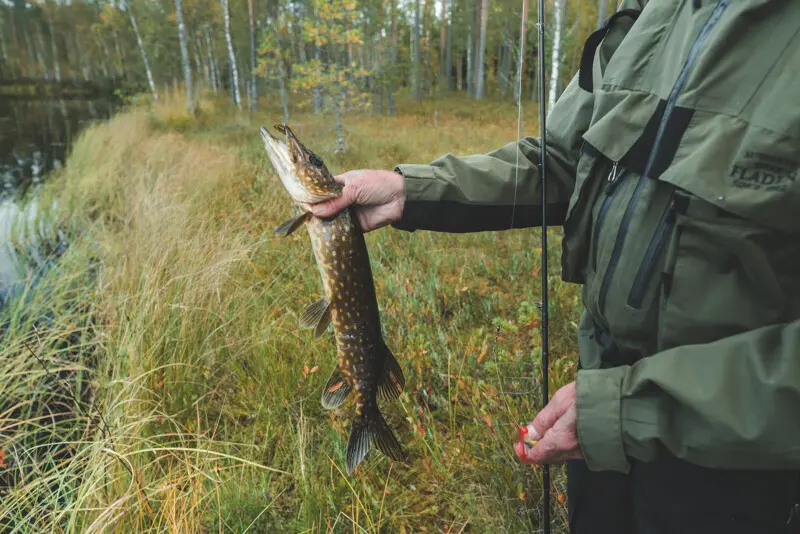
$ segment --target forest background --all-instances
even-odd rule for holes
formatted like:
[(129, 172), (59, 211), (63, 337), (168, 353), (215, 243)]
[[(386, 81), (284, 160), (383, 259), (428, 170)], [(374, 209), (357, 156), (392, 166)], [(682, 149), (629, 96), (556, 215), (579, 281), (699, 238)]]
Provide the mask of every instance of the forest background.
[[(542, 528), (541, 470), (522, 465), (512, 453), (517, 427), (542, 408), (539, 317), (541, 246), (538, 230), (452, 235), (384, 229), (367, 235), (384, 330), (408, 380), (405, 394), (385, 414), (409, 453), (409, 463), (399, 465), (373, 453), (353, 478), (342, 473), (352, 406), (324, 412), (318, 396), (334, 362), (333, 343), (297, 329), (299, 311), (319, 296), (319, 282), (306, 235), (276, 241), (270, 234), (292, 209), (261, 147), (257, 127), (286, 120), (335, 173), (354, 168), (389, 168), (400, 162), (426, 162), (445, 153), (484, 153), (524, 135), (538, 135), (538, 2), (526, 0), (129, 0), (125, 2), (0, 0), (0, 105), (38, 98), (52, 102), (35, 126), (52, 125), (76, 112), (64, 100), (87, 100), (92, 122), (68, 146), (66, 163), (48, 174), (43, 186), (17, 203), (48, 207), (48, 230), (39, 230), (35, 246), (23, 239), (13, 245), (19, 256), (48, 267), (27, 278), (16, 300), (0, 300), (0, 530), (23, 532), (540, 532)], [(545, 96), (550, 107), (578, 68), (583, 43), (614, 7), (601, 0), (546, 0)], [(575, 377), (579, 289), (558, 279), (559, 232), (551, 232), (551, 392)], [(554, 466), (552, 532), (567, 532), (564, 466)], [(0, 124), (3, 144), (35, 108), (15, 106)], [(91, 97), (121, 101), (112, 117), (100, 120)]]

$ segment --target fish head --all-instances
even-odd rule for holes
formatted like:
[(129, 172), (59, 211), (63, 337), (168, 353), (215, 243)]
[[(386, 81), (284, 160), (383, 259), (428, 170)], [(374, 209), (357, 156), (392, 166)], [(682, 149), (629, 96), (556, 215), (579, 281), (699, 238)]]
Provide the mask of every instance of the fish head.
[(292, 130), (285, 124), (274, 127), (283, 135), (284, 139), (279, 139), (263, 126), (260, 131), (265, 144), (265, 148), (270, 160), (277, 171), (280, 179), (286, 189), (295, 202), (302, 204), (312, 204), (340, 196), (343, 187), (336, 182), (321, 158), (302, 144)]

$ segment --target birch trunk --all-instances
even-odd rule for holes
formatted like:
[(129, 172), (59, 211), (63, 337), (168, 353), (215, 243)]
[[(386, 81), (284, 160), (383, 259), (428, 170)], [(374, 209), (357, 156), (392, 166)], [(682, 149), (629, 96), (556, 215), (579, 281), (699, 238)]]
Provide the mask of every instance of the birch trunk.
[(220, 78), (219, 67), (214, 55), (213, 48), (211, 40), (209, 28), (207, 24), (204, 28), (204, 33), (206, 46), (206, 50), (209, 66), (209, 72), (211, 80), (211, 84), (214, 92), (217, 93), (221, 83)]
[[(278, 57), (277, 65), (278, 67), (278, 80), (279, 90), (283, 114), (283, 123), (288, 124), (290, 120), (288, 106), (288, 95), (286, 86), (287, 78), (286, 68), (282, 57)], [(280, 49), (280, 38), (276, 28), (277, 24), (273, 23), (268, 25), (272, 28), (273, 33), (278, 49)]]
[(232, 40), (229, 4), (228, 0), (221, 0), (223, 8), (226, 40), (229, 58), (229, 64), (231, 71), (232, 78), (231, 89), (232, 98), (239, 111), (242, 107), (239, 86), (239, 76), (235, 53)]
[(138, 47), (144, 64), (148, 81), (154, 100), (158, 100), (158, 94), (155, 85), (151, 68), (136, 21), (130, 5), (127, 5), (127, 10), (131, 23), (137, 42)]
[(0, 72), (1, 72), (6, 76), (11, 77), (10, 73), (12, 69), (9, 61), (6, 42), (4, 33), (0, 30), (0, 53), (2, 54), (3, 64), (3, 68)]
[(526, 30), (528, 14), (528, 6), (529, 0), (523, 0), (523, 8), (521, 17), (520, 36), (518, 52), (519, 56), (518, 61), (518, 67), (515, 86), (514, 84), (514, 97), (515, 103), (519, 104), (522, 93), (522, 88), (525, 70), (526, 44)]
[(211, 88), (212, 86), (210, 75), (210, 68), (206, 57), (204, 57), (202, 44), (199, 35), (195, 32), (193, 43), (193, 48), (196, 61), (198, 65), (198, 69), (203, 73), (203, 79), (205, 88)]
[(440, 56), (439, 60), (440, 72), (440, 87), (446, 87), (450, 84), (446, 81), (449, 76), (449, 72), (447, 70), (447, 29), (448, 25), (447, 6), (447, 0), (441, 0), (442, 15), (440, 37)]
[(473, 33), (471, 29), (468, 33), (467, 52), (467, 56), (466, 61), (467, 65), (466, 69), (467, 87), (467, 95), (472, 96), (474, 93), (473, 59)]
[[(395, 1), (392, 0), (390, 8), (391, 10), (391, 42), (390, 59), (393, 68), (396, 68), (397, 58), (397, 25), (395, 5)], [(393, 115), (395, 112), (395, 101), (393, 88), (394, 84), (392, 80), (388, 85), (387, 104), (388, 109), (387, 110), (389, 115)]]
[(185, 87), (187, 102), (187, 109), (191, 115), (194, 111), (194, 103), (192, 77), (192, 73), (189, 55), (182, 9), (182, 0), (174, 0), (178, 30), (178, 34), (180, 46), (182, 66), (183, 66)]
[(250, 75), (251, 79), (251, 92), (250, 107), (252, 110), (256, 110), (258, 106), (257, 81), (255, 76), (256, 66), (256, 51), (255, 28), (254, 7), (253, 0), (248, 0), (249, 26), (250, 33), (251, 71)]
[(599, 0), (598, 13), (597, 22), (596, 27), (599, 29), (604, 23), (606, 18), (607, 0)]
[(456, 55), (456, 71), (457, 83), (456, 87), (459, 92), (464, 90), (463, 75), (463, 59), (459, 51)]
[(445, 66), (445, 87), (448, 91), (452, 89), (452, 54), (453, 56), (452, 45), (453, 39), (450, 20), (448, 17), (448, 32), (446, 45)]
[(475, 95), (476, 99), (482, 99), (484, 95), (485, 83), (485, 70), (484, 65), (485, 59), (486, 39), (486, 35), (488, 15), (488, 4), (489, 0), (482, 0), (481, 9), (480, 32), (480, 40), (477, 63), (477, 73), (476, 90)]
[(422, 98), (421, 67), (420, 54), (420, 0), (415, 0), (414, 7), (413, 50), (413, 90), (414, 96), (417, 100), (421, 100)]
[(548, 102), (548, 108), (552, 109), (558, 96), (558, 83), (560, 75), (562, 28), (562, 23), (563, 7), (565, 0), (555, 0), (553, 10), (554, 15), (553, 24), (554, 25), (552, 51), (550, 80)]

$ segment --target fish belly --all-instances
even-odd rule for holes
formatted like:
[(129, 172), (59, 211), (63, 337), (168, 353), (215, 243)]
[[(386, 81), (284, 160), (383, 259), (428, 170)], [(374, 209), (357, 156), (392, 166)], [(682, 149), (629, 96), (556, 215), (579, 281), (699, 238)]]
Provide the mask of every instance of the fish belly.
[(317, 263), (323, 283), (325, 299), (330, 303), (332, 322), (336, 339), (338, 362), (346, 381), (354, 388), (358, 402), (361, 395), (368, 395), (377, 390), (377, 382), (382, 365), (380, 358), (382, 343), (377, 303), (367, 248), (363, 235), (357, 227), (351, 209), (346, 209), (333, 219), (309, 218), (308, 227)]

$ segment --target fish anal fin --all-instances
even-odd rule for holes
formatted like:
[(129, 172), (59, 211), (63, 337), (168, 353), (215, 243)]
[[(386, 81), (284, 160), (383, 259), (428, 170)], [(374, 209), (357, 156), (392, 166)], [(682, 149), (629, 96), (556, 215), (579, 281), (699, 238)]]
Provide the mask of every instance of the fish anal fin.
[(405, 379), (401, 368), (398, 362), (388, 347), (384, 343), (383, 347), (384, 353), (384, 370), (378, 385), (378, 393), (381, 400), (390, 401), (397, 399), (404, 389), (405, 385)]
[(345, 380), (338, 366), (333, 371), (323, 389), (321, 400), (323, 408), (328, 409), (332, 409), (342, 405), (351, 391), (351, 387)]
[(331, 321), (330, 303), (325, 298), (321, 298), (306, 308), (301, 315), (299, 321), (300, 328), (315, 328), (315, 337), (319, 337), (327, 328)]
[(287, 236), (291, 234), (303, 225), (307, 220), (310, 214), (305, 212), (300, 215), (294, 218), (288, 220), (283, 223), (274, 231), (274, 235)]

